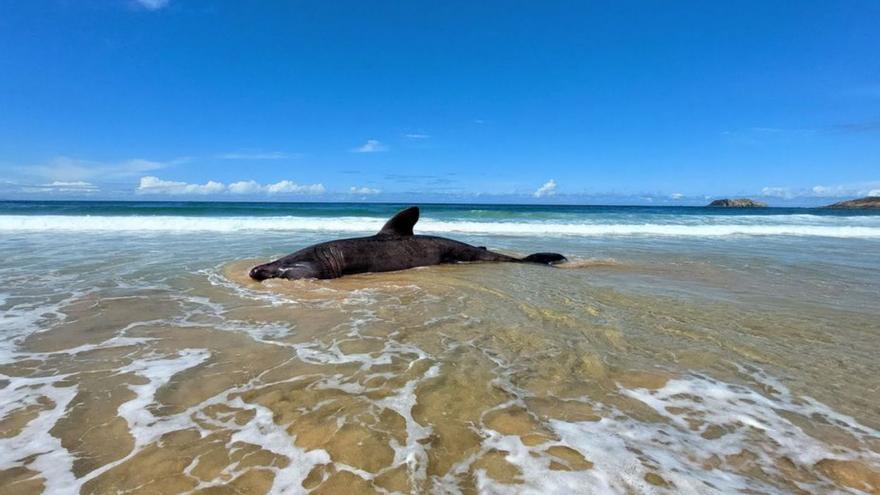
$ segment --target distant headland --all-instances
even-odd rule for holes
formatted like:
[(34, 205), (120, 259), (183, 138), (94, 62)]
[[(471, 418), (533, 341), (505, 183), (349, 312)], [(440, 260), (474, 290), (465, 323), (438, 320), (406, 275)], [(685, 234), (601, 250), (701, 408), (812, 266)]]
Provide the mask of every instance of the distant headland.
[(839, 202), (823, 207), (826, 208), (880, 208), (880, 196), (871, 196), (862, 198)]
[(711, 207), (740, 208), (763, 208), (768, 206), (766, 203), (746, 198), (730, 199), (725, 198), (712, 201), (708, 206)]

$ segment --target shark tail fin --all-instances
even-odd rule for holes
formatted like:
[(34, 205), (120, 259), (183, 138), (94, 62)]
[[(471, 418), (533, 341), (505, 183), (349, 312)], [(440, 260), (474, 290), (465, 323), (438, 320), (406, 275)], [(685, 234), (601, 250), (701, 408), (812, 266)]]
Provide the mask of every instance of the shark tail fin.
[(556, 253), (551, 253), (544, 252), (540, 253), (535, 253), (521, 259), (522, 262), (534, 263), (552, 265), (561, 263), (567, 261), (567, 258), (560, 254)]

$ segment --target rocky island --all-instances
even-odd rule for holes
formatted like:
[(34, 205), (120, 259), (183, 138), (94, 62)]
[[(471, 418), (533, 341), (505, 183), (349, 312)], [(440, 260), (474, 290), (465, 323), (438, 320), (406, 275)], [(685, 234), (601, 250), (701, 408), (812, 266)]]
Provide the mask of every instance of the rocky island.
[(732, 199), (725, 199), (713, 200), (708, 206), (713, 207), (740, 208), (747, 208), (768, 207), (767, 203), (761, 202), (746, 198)]
[(880, 196), (871, 196), (862, 198), (840, 202), (823, 207), (825, 208), (880, 208)]

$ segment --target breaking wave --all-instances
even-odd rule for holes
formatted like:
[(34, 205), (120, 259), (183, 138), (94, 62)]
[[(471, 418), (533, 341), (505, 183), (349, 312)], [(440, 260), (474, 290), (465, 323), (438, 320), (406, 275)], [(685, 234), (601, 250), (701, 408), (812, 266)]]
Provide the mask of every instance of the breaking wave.
[[(817, 217), (809, 215), (785, 216), (722, 216), (675, 216), (658, 223), (656, 217), (645, 223), (636, 221), (621, 223), (598, 219), (587, 222), (530, 221), (452, 221), (424, 218), (417, 224), (421, 233), (455, 233), (520, 236), (543, 235), (576, 236), (664, 236), (709, 237), (740, 235), (753, 236), (804, 236), (846, 238), (880, 238), (880, 217)], [(34, 215), (2, 215), (0, 219), (0, 232), (238, 232), (246, 231), (371, 233), (378, 231), (387, 219), (376, 217), (335, 217), (331, 218), (288, 216), (264, 217), (107, 216)]]

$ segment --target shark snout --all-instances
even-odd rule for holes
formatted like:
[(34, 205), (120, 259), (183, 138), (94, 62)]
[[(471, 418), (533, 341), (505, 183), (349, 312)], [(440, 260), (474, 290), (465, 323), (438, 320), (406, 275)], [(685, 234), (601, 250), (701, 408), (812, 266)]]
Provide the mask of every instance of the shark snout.
[(251, 269), (249, 273), (250, 278), (257, 281), (262, 281), (267, 279), (277, 277), (277, 270), (270, 266), (266, 265), (259, 265)]

